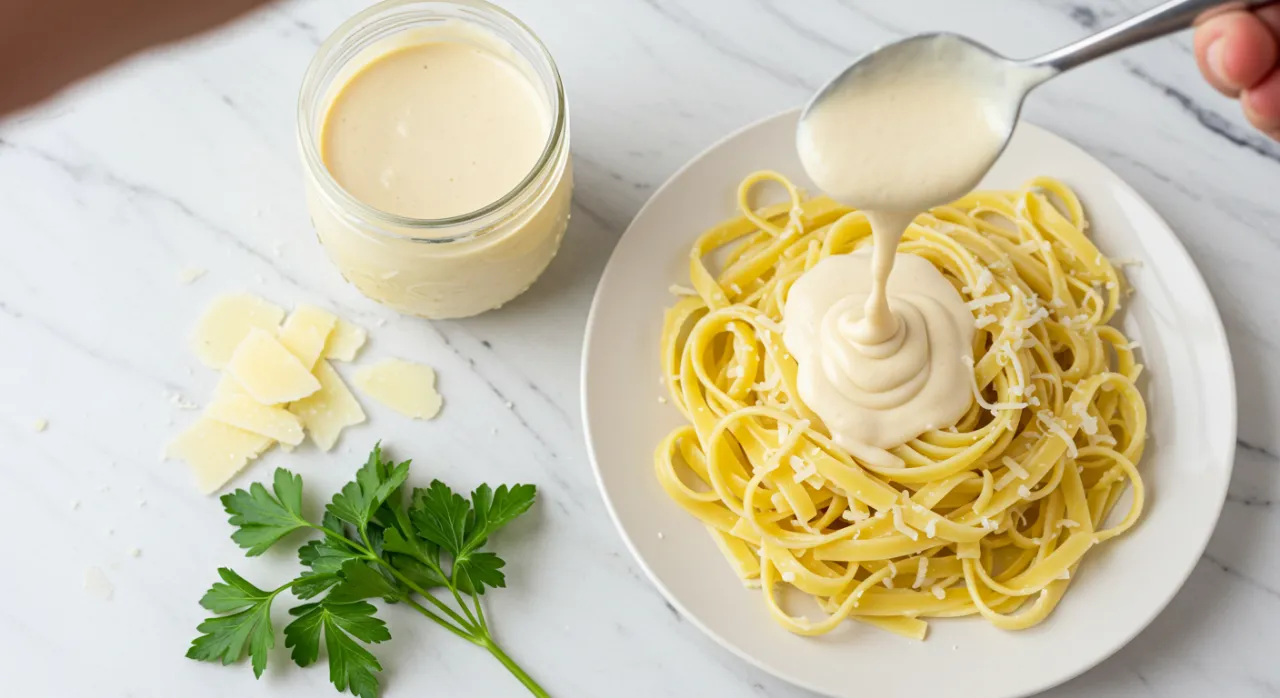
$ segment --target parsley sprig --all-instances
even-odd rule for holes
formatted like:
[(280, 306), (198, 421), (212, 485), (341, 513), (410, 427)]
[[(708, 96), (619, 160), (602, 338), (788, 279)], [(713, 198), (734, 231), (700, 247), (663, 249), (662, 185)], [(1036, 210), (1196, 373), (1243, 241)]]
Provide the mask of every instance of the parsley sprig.
[(229, 568), (218, 569), (219, 578), (199, 603), (215, 615), (202, 622), (187, 654), (192, 659), (229, 664), (249, 656), (255, 676), (261, 677), (276, 639), (271, 617), (272, 604), (285, 590), (305, 602), (288, 610), (293, 619), (282, 631), (293, 661), (304, 668), (320, 661), (323, 643), (332, 684), (361, 698), (377, 698), (382, 667), (368, 647), (391, 639), (390, 631), (369, 599), (404, 604), (463, 639), (486, 649), (535, 696), (549, 696), (494, 640), (480, 599), (487, 589), (505, 587), (504, 560), (483, 548), (490, 537), (532, 506), (536, 493), (534, 485), (480, 486), (467, 499), (436, 479), (426, 488), (404, 493), (411, 462), (392, 463), (377, 445), (354, 479), (333, 497), (318, 525), (303, 515), (302, 478), (286, 470), (276, 470), (270, 491), (260, 482), (220, 498), (235, 530), (231, 538), (252, 556), (260, 555), (296, 531), (318, 532), (323, 536), (302, 545), (297, 554), (304, 570), (294, 579), (272, 590), (260, 589)]

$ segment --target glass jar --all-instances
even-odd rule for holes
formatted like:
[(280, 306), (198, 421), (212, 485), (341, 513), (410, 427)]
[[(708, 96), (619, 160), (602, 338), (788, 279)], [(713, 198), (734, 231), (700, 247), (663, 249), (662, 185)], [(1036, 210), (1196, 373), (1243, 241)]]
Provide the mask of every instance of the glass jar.
[[(528, 289), (556, 255), (569, 218), (572, 187), (568, 112), (561, 80), (553, 59), (534, 33), (511, 14), (483, 0), (386, 0), (345, 21), (320, 47), (305, 76), (299, 100), (297, 132), (304, 167), (308, 208), (319, 239), (339, 271), (365, 295), (404, 313), (431, 318), (466, 317), (499, 307)], [(546, 144), (535, 166), (512, 191), (481, 209), (444, 219), (415, 219), (380, 211), (356, 199), (335, 180), (323, 161), (320, 145), (324, 121), (331, 102), (349, 79), (379, 53), (379, 48), (411, 32), (433, 31), (447, 37), (460, 24), (498, 38), (513, 60), (545, 99), (551, 125)]]

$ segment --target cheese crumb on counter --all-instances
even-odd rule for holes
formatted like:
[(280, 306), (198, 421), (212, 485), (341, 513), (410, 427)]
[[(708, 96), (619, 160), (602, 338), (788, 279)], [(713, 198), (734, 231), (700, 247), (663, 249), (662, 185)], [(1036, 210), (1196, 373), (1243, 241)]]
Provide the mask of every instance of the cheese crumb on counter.
[(89, 567), (84, 574), (83, 587), (88, 594), (100, 600), (105, 601), (109, 600), (113, 597), (114, 588), (110, 581), (99, 567)]
[(37, 432), (44, 432), (48, 428), (49, 424), (48, 420), (43, 418), (36, 418), (32, 424), (32, 428)]
[(198, 267), (189, 267), (179, 270), (178, 279), (182, 284), (187, 285), (191, 284), (206, 274), (206, 270)]

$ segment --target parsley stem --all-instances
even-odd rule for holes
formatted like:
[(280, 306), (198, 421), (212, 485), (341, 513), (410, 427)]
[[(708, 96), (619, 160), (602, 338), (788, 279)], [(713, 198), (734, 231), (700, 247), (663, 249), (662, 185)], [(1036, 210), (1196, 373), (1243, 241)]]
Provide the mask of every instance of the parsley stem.
[(458, 605), (460, 606), (472, 623), (478, 629), (482, 626), (458, 592), (457, 590), (456, 581), (458, 566), (455, 561), (452, 572), (449, 578), (448, 587)]
[(549, 694), (495, 643), (491, 637), (486, 633), (481, 639), (479, 643), (483, 646), (527, 688), (531, 694), (539, 698), (550, 698)]
[[(359, 532), (363, 539), (363, 544), (332, 531), (325, 527), (309, 523), (308, 526), (321, 532), (328, 537), (344, 544), (367, 560), (381, 565), (400, 581), (451, 618), (460, 626), (470, 640), (470, 634), (477, 632), (480, 626), (474, 618), (469, 622), (444, 603), (409, 579), (393, 566), (374, 552), (365, 530)], [(428, 616), (457, 633), (459, 629), (429, 611)], [(470, 617), (470, 611), (463, 604), (463, 608)]]
[(406, 595), (403, 599), (405, 603), (416, 610), (424, 616), (458, 636), (474, 644), (483, 644), (481, 640), (475, 636), (457, 627), (434, 613), (420, 604), (411, 597)]
[(475, 634), (478, 630), (477, 625), (469, 622), (443, 602), (415, 583), (389, 563), (374, 555), (371, 559), (384, 567), (394, 576), (412, 590), (442, 611), (457, 623), (467, 634)]
[(473, 594), (472, 596), (481, 629), (487, 634), (489, 631), (479, 595)]

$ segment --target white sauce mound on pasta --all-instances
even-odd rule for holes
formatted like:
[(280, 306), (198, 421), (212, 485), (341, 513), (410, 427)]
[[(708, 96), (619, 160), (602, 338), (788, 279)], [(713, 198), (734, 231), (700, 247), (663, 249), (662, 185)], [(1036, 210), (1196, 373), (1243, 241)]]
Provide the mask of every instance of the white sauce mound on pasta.
[[(823, 421), (798, 398), (799, 366), (783, 342), (783, 310), (793, 283), (820, 262), (870, 246), (872, 233), (865, 214), (824, 197), (806, 199), (780, 175), (761, 171), (741, 183), (738, 202), (742, 215), (705, 232), (690, 251), (692, 296), (684, 296), (666, 312), (662, 342), (663, 369), (672, 400), (689, 420), (657, 446), (656, 475), (671, 498), (702, 521), (743, 583), (760, 589), (771, 616), (791, 632), (818, 636), (850, 618), (921, 640), (929, 618), (980, 614), (1001, 629), (1021, 629), (1040, 623), (1056, 607), (1089, 549), (1129, 529), (1142, 513), (1144, 489), (1136, 468), (1145, 444), (1146, 409), (1134, 382), (1141, 371), (1128, 338), (1108, 323), (1121, 305), (1123, 279), (1087, 237), (1083, 209), (1072, 191), (1057, 180), (1037, 178), (1018, 191), (977, 192), (916, 217), (896, 251), (928, 261), (958, 292), (974, 317), (968, 408), (951, 427), (935, 428), (879, 453), (855, 454), (833, 441)], [(752, 187), (767, 179), (783, 184), (791, 201), (755, 211), (748, 204)], [(824, 617), (813, 621), (786, 607), (781, 592), (785, 584), (813, 598)], [(1107, 528), (1108, 516), (1130, 485), (1133, 503), (1119, 522)]]

